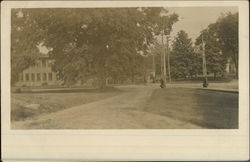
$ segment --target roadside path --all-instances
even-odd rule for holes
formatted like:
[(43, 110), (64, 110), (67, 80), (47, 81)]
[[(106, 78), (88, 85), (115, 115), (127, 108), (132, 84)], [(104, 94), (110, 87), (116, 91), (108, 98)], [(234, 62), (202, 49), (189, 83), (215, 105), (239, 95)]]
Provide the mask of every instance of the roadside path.
[(124, 92), (117, 96), (102, 100), (74, 107), (57, 112), (41, 116), (35, 119), (26, 120), (12, 123), (12, 129), (150, 129), (173, 128), (178, 128), (182, 127), (189, 128), (203, 128), (199, 126), (189, 123), (188, 123), (164, 116), (143, 111), (142, 112), (142, 108), (147, 102), (150, 98), (152, 93), (155, 89), (160, 87), (157, 85), (150, 85), (146, 86), (119, 86), (118, 88), (124, 91)]

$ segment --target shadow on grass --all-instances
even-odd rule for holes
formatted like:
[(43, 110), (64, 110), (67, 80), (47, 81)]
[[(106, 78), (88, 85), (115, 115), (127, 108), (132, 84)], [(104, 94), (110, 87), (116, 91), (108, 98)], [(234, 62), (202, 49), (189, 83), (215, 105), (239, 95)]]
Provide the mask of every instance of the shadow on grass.
[(21, 107), (17, 109), (11, 110), (11, 121), (20, 121), (24, 120), (28, 118), (31, 118), (39, 114), (38, 113), (38, 112), (34, 110), (27, 109), (24, 107), (19, 106)]
[(32, 92), (11, 93), (11, 121), (25, 120), (31, 118), (38, 116), (42, 114), (46, 114), (63, 110), (64, 109), (97, 101), (111, 97), (123, 92), (117, 88), (109, 87), (105, 89), (90, 89), (76, 88), (69, 89), (62, 88), (58, 90), (54, 91), (51, 89), (47, 92), (44, 88), (42, 91)]
[(193, 121), (192, 122), (203, 126), (207, 128), (222, 129), (238, 129), (238, 94), (229, 93), (223, 92), (215, 92), (203, 90), (196, 90), (195, 95), (196, 100), (197, 104), (201, 111), (203, 115), (203, 123), (199, 122)]
[[(238, 129), (238, 93), (229, 93), (213, 91), (202, 90), (185, 88), (166, 88), (164, 89), (158, 89), (154, 91), (144, 110), (145, 111), (165, 116), (188, 123), (191, 123), (205, 128), (212, 129)], [(189, 129), (184, 124), (183, 126), (177, 127), (174, 129)]]

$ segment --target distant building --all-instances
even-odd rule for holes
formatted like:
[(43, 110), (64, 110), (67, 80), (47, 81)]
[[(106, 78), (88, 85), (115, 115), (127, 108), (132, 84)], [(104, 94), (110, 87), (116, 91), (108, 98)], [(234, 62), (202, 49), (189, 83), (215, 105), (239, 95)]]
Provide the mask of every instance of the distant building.
[(231, 59), (228, 59), (228, 61), (226, 65), (226, 71), (228, 74), (232, 74), (236, 73), (236, 69), (234, 64), (233, 63)]
[(53, 61), (50, 59), (48, 55), (41, 55), (41, 57), (37, 60), (35, 64), (31, 66), (24, 70), (23, 71), (20, 75), (19, 73), (19, 79), (17, 83), (16, 82), (16, 86), (35, 86), (54, 85), (59, 85), (61, 82), (58, 78), (55, 72), (52, 71), (52, 65)]

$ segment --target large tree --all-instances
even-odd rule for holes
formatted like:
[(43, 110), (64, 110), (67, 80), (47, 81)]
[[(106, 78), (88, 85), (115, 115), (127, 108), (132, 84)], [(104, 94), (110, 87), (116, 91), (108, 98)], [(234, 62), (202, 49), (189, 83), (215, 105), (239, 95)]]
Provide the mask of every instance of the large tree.
[(37, 25), (37, 24), (32, 21), (32, 19), (30, 19), (30, 15), (24, 10), (16, 9), (12, 9), (11, 20), (11, 84), (14, 84), (19, 78), (19, 74), (25, 69), (31, 65), (35, 63), (36, 59), (38, 58), (39, 50), (37, 47), (41, 41), (42, 38), (44, 33)]
[[(15, 10), (12, 13), (14, 19), (13, 24), (14, 28), (23, 28), (30, 33), (25, 33), (23, 38), (24, 48), (28, 44), (37, 50), (36, 46), (40, 44), (52, 49), (49, 53), (51, 57), (55, 60), (54, 70), (58, 72), (58, 76), (65, 81), (66, 84), (73, 84), (78, 80), (93, 77), (97, 78), (100, 88), (104, 87), (106, 82), (106, 78), (110, 77), (115, 78), (133, 77), (138, 73), (138, 69), (142, 69), (143, 57), (147, 55), (148, 51), (148, 47), (154, 39), (155, 34), (160, 25), (160, 13), (167, 10), (161, 8), (101, 8), (97, 9), (22, 9), (22, 11)], [(163, 17), (168, 21), (172, 21), (170, 15)], [(35, 37), (35, 41), (30, 43), (31, 34)], [(15, 23), (24, 19), (29, 23)], [(30, 48), (25, 52), (33, 56)], [(17, 57), (18, 53), (12, 52), (13, 57)], [(19, 38), (17, 29), (14, 36)], [(22, 15), (22, 18), (17, 16), (19, 11)], [(14, 45), (14, 50), (18, 50)], [(35, 33), (38, 33), (37, 38)]]
[(182, 30), (178, 32), (176, 37), (173, 43), (171, 54), (171, 62), (172, 74), (174, 78), (182, 78), (193, 77), (197, 75), (200, 68), (201, 67), (199, 59), (199, 55), (196, 53), (195, 52), (192, 44), (192, 40), (188, 37), (188, 34), (184, 31)]
[(200, 35), (197, 39), (196, 41), (196, 45), (201, 45), (202, 38), (202, 36), (205, 44), (205, 49), (207, 61), (207, 64), (208, 72), (213, 73), (215, 78), (218, 74), (223, 75), (225, 71), (227, 61), (230, 59), (232, 60), (235, 66), (236, 70), (236, 77), (238, 77), (238, 13), (233, 14), (229, 12), (229, 13), (223, 15), (214, 23), (210, 24), (207, 28), (202, 31)]
[(200, 36), (196, 39), (196, 45), (198, 45), (200, 49), (200, 55), (202, 55), (202, 43), (206, 44), (205, 45), (205, 52), (207, 71), (209, 73), (213, 73), (215, 80), (218, 75), (223, 76), (225, 71), (227, 60), (228, 56), (227, 58), (223, 53), (221, 49), (221, 45), (220, 44), (218, 36), (217, 38), (216, 30), (213, 25), (209, 25), (208, 28), (202, 31)]
[(238, 79), (238, 56), (239, 58), (238, 41), (239, 37), (238, 36), (238, 13), (231, 14), (230, 12), (225, 15), (219, 18), (216, 23), (215, 25), (217, 29), (217, 34), (221, 45), (221, 49), (224, 55), (225, 55), (232, 59), (236, 69), (236, 76)]

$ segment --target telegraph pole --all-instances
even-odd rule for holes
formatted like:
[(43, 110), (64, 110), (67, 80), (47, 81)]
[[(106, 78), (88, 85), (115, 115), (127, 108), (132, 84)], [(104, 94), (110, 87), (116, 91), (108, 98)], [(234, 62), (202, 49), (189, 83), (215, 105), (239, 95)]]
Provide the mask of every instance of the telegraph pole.
[(153, 54), (152, 56), (153, 60), (152, 64), (153, 74), (153, 83), (155, 83), (156, 72), (155, 61), (155, 55)]
[(169, 83), (171, 83), (171, 75), (170, 62), (170, 58), (169, 45), (169, 36), (167, 36), (167, 50), (168, 64), (168, 71)]
[(166, 53), (164, 41), (164, 34), (165, 36), (164, 27), (164, 19), (162, 19), (162, 22), (163, 26), (162, 24), (163, 29), (162, 30), (162, 40), (163, 54), (162, 60), (163, 59), (162, 61), (163, 63), (162, 67), (163, 65), (163, 70), (162, 73), (163, 71), (162, 78), (164, 82), (164, 86), (165, 86), (166, 80)]
[[(163, 66), (164, 63), (163, 62), (163, 57), (164, 49), (161, 50), (163, 50), (161, 56), (161, 78), (162, 80), (164, 76), (163, 75), (164, 71), (163, 68), (164, 64)], [(163, 31), (162, 33), (162, 46), (164, 47), (164, 40), (163, 39), (164, 39), (163, 35)]]
[(202, 51), (203, 65), (203, 75), (204, 79), (203, 83), (203, 87), (208, 87), (207, 71), (206, 64), (205, 48), (205, 44), (203, 38), (203, 32), (202, 34)]
[(163, 57), (163, 67), (164, 65), (163, 69), (164, 67), (163, 71), (164, 69), (164, 75), (163, 73), (164, 79), (164, 83), (166, 83), (166, 50), (164, 44), (163, 45), (164, 50)]

